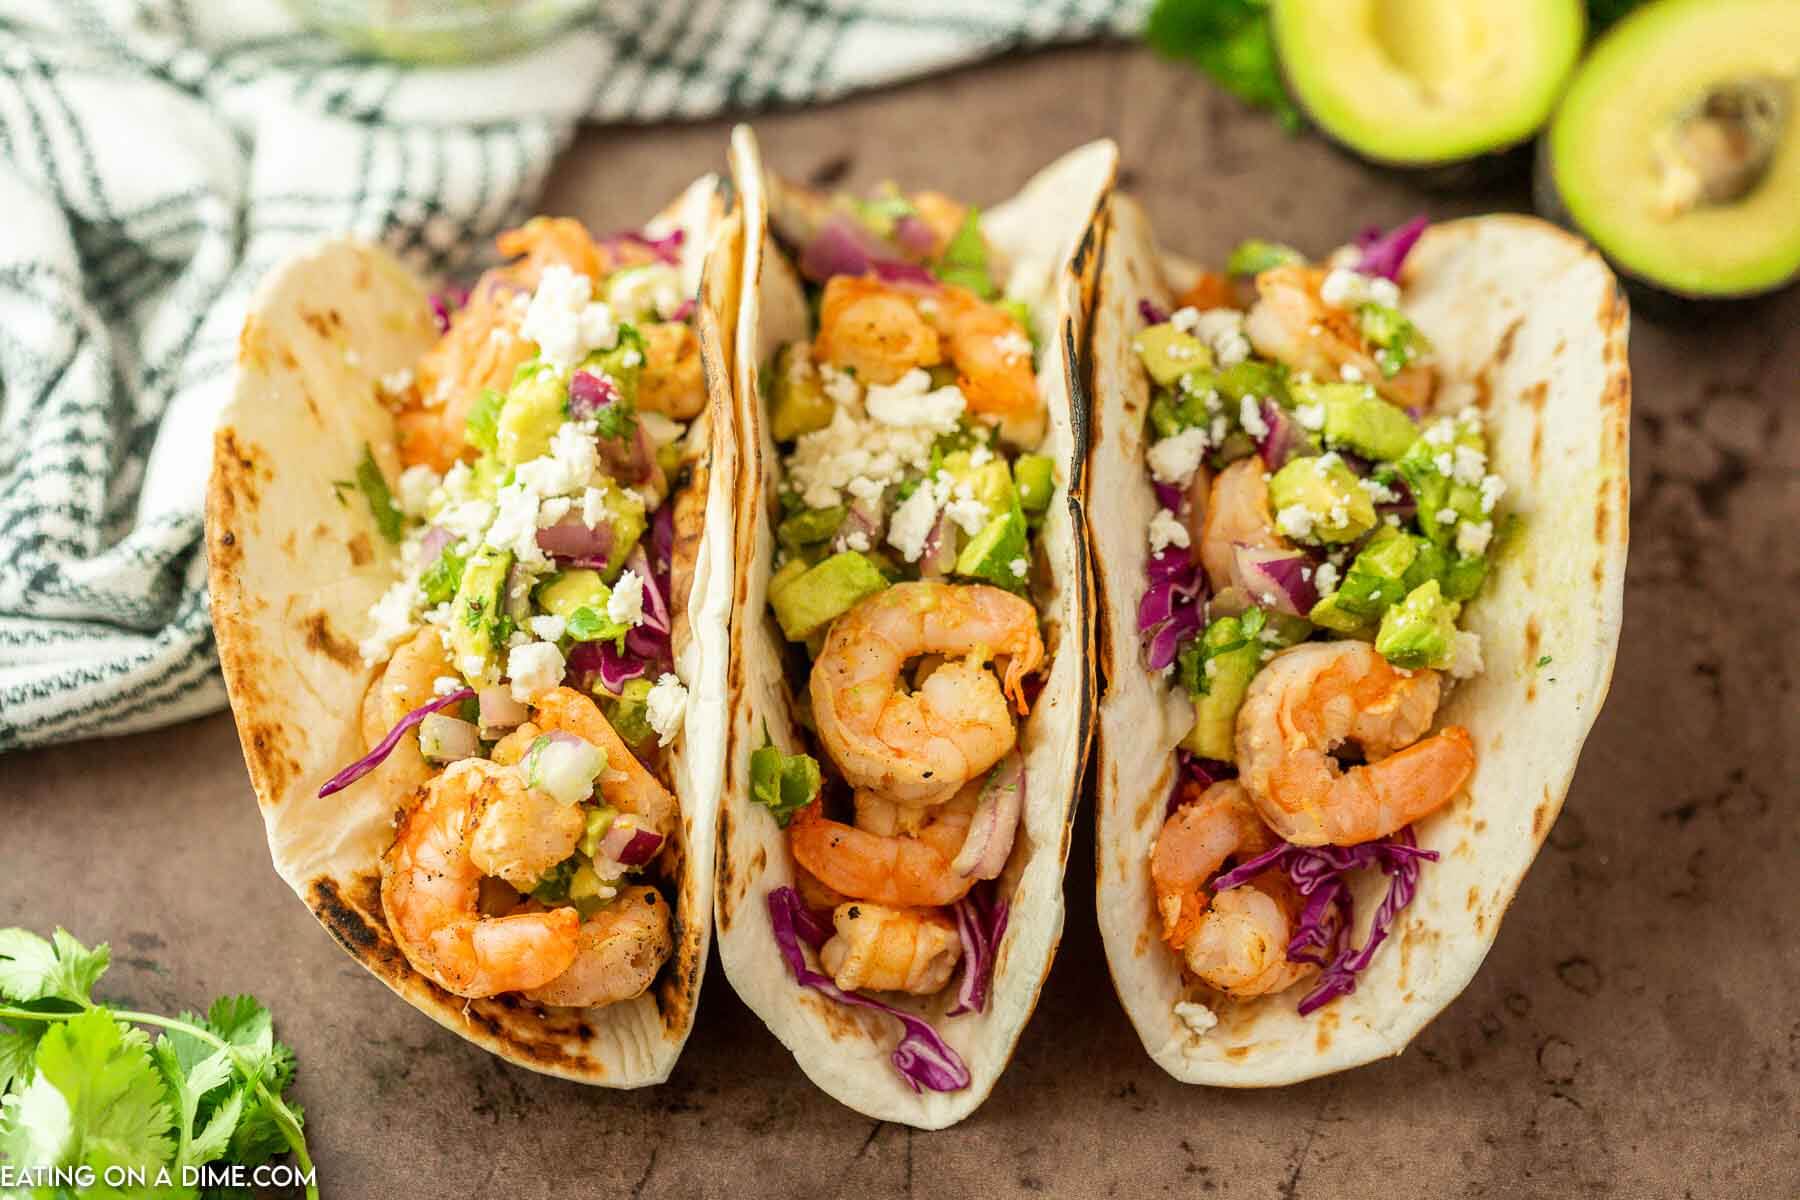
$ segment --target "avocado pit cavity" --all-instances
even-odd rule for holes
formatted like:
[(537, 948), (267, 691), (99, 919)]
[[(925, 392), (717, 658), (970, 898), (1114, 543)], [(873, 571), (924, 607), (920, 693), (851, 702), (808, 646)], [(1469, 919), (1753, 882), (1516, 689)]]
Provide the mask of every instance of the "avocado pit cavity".
[(1659, 218), (1672, 219), (1700, 207), (1728, 205), (1740, 201), (1754, 191), (1767, 172), (1786, 131), (1791, 112), (1791, 84), (1773, 76), (1720, 83), (1657, 134), (1653, 145), (1659, 182), (1656, 208)]

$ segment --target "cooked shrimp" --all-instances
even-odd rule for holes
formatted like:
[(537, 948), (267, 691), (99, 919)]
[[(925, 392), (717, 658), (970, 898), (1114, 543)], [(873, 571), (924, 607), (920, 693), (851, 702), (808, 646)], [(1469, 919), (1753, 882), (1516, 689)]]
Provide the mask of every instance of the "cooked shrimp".
[(941, 913), (926, 909), (892, 907), (865, 901), (854, 901), (837, 906), (833, 919), (835, 934), (821, 949), (820, 960), (838, 987), (848, 991), (865, 989), (926, 995), (936, 993), (947, 983), (962, 955), (961, 939), (953, 922)]
[(1174, 307), (1178, 309), (1190, 307), (1202, 312), (1223, 308), (1235, 308), (1239, 307), (1231, 277), (1219, 272), (1202, 272), (1188, 289), (1175, 299)]
[(640, 327), (646, 342), (645, 364), (639, 381), (637, 404), (644, 410), (658, 412), (679, 420), (690, 420), (705, 407), (706, 397), (698, 337), (689, 325), (679, 322), (657, 322)]
[(1029, 334), (1010, 312), (983, 301), (964, 288), (946, 284), (933, 299), (919, 303), (947, 343), (948, 356), (958, 372), (958, 383), (970, 412), (997, 419), (1002, 436), (1017, 446), (1034, 447), (1043, 439), (1046, 407), (1038, 389)]
[(530, 219), (522, 227), (501, 232), (496, 238), (496, 247), (502, 255), (518, 260), (503, 268), (510, 280), (528, 288), (534, 288), (548, 266), (561, 265), (597, 281), (601, 275), (614, 265), (580, 222), (573, 219), (538, 216)]
[[(1432, 670), (1406, 672), (1394, 668), (1366, 642), (1307, 642), (1278, 653), (1254, 676), (1237, 719), (1235, 745), (1240, 774), (1264, 820), (1285, 840), (1302, 845), (1353, 845), (1386, 836), (1436, 810), (1460, 792), (1476, 765), (1469, 732), (1454, 725), (1422, 740), (1439, 703), (1440, 677)], [(1357, 742), (1369, 763), (1343, 771), (1330, 752), (1344, 742)]]
[(1280, 991), (1304, 974), (1306, 966), (1287, 962), (1286, 951), (1296, 910), (1292, 891), (1277, 872), (1265, 872), (1240, 887), (1211, 896), (1205, 886), (1229, 859), (1246, 860), (1274, 845), (1274, 838), (1259, 818), (1241, 783), (1227, 779), (1189, 800), (1167, 819), (1151, 852), (1150, 867), (1165, 943), (1182, 954), (1190, 970), (1209, 985), (1233, 995), (1250, 996)]
[[(1045, 656), (1034, 607), (1022, 598), (989, 585), (903, 582), (866, 598), (834, 621), (814, 664), (808, 688), (819, 738), (852, 788), (874, 790), (895, 801), (917, 805), (941, 802), (997, 762), (1016, 743), (1017, 733), (1005, 700), (1010, 697), (1022, 713), (1027, 712), (1021, 683)], [(932, 672), (914, 692), (900, 691), (900, 676), (908, 660), (926, 654), (960, 655)], [(1005, 692), (983, 663), (1005, 658)]]
[(1190, 478), (1184, 494), (1185, 508), (1181, 516), (1182, 523), (1189, 535), (1189, 557), (1194, 561), (1202, 561), (1202, 554), (1205, 543), (1205, 523), (1211, 507), (1210, 501), (1212, 488), (1215, 477), (1213, 471), (1202, 462)]
[(597, 1007), (632, 999), (646, 991), (672, 950), (671, 913), (668, 905), (654, 887), (638, 886), (624, 889), (615, 900), (580, 924), (578, 953), (572, 966), (545, 985), (526, 991), (529, 1000), (552, 1006)]
[(827, 887), (852, 898), (901, 907), (937, 907), (955, 902), (970, 890), (976, 879), (958, 874), (951, 867), (965, 840), (980, 793), (980, 780), (963, 788), (950, 802), (936, 808), (914, 833), (881, 834), (825, 818), (818, 802), (799, 812), (790, 826), (790, 848), (799, 864)]
[(598, 784), (602, 796), (609, 805), (638, 817), (641, 824), (670, 839), (681, 825), (681, 814), (675, 798), (636, 758), (590, 698), (567, 687), (558, 687), (535, 702), (535, 722), (544, 732), (559, 731), (575, 734), (604, 751), (606, 763)]
[(1288, 544), (1277, 531), (1269, 507), (1267, 480), (1261, 458), (1253, 456), (1232, 463), (1217, 476), (1205, 507), (1200, 540), (1200, 559), (1214, 593), (1245, 585), (1236, 564), (1235, 545), (1263, 548), (1286, 548)]
[(931, 367), (942, 360), (938, 333), (922, 318), (912, 295), (872, 277), (836, 276), (827, 281), (820, 303), (818, 333), (813, 345), (814, 360), (854, 372), (861, 384), (889, 385), (915, 367)]
[(1383, 396), (1401, 407), (1423, 407), (1429, 402), (1435, 377), (1431, 366), (1418, 362), (1385, 379), (1358, 329), (1353, 311), (1324, 304), (1319, 290), (1327, 272), (1324, 268), (1288, 265), (1264, 271), (1255, 279), (1259, 299), (1245, 319), (1245, 332), (1257, 352), (1325, 379), (1336, 380), (1345, 366), (1352, 367)]
[[(437, 629), (426, 627), (398, 647), (367, 688), (361, 708), (361, 731), (366, 748), (373, 749), (405, 715), (436, 698), (436, 680), (445, 677), (460, 679), (452, 666)], [(434, 769), (423, 759), (416, 734), (402, 737), (388, 758), (372, 773), (379, 777), (385, 790), (409, 793), (427, 783)]]
[(586, 824), (579, 805), (562, 803), (542, 791), (525, 785), (517, 772), (496, 768), (487, 787), (487, 798), (474, 817), (468, 845), (469, 858), (484, 874), (502, 879), (520, 891), (530, 891), (547, 871), (571, 856)]
[(405, 956), (420, 973), (453, 994), (472, 998), (540, 987), (565, 972), (577, 957), (580, 916), (573, 907), (482, 918), (478, 905), (483, 870), (470, 858), (470, 835), (483, 807), (498, 793), (498, 781), (514, 774), (478, 758), (455, 763), (431, 782), (420, 802), (401, 814), (394, 842), (382, 857), (381, 900), (390, 930)]
[(939, 192), (926, 191), (913, 194), (909, 198), (915, 213), (933, 235), (934, 243), (924, 258), (931, 259), (938, 257), (964, 224), (967, 214), (966, 206)]

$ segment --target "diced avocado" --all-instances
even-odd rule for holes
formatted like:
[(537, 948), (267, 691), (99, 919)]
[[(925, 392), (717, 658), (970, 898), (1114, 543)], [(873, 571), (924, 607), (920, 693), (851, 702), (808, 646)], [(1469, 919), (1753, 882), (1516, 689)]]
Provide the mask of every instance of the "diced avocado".
[(802, 558), (796, 557), (789, 559), (771, 575), (767, 590), (768, 595), (772, 597), (800, 577), (812, 565)]
[(1246, 359), (1216, 372), (1212, 385), (1229, 403), (1227, 411), (1234, 414), (1245, 396), (1272, 400), (1285, 407), (1290, 404), (1286, 369), (1277, 364), (1251, 359)]
[(1194, 698), (1195, 722), (1180, 744), (1200, 756), (1231, 762), (1235, 761), (1235, 720), (1251, 681), (1260, 666), (1263, 644), (1259, 638), (1265, 616), (1260, 609), (1251, 609), (1240, 617), (1225, 617), (1211, 622), (1196, 643), (1198, 652), (1184, 655), (1183, 669), (1197, 676), (1193, 681), (1202, 689)]
[(1369, 620), (1345, 608), (1341, 590), (1321, 598), (1308, 613), (1308, 620), (1315, 625), (1339, 634), (1357, 636), (1372, 630), (1373, 626)]
[(1226, 274), (1237, 277), (1253, 276), (1263, 271), (1290, 264), (1304, 264), (1306, 259), (1300, 252), (1284, 244), (1257, 239), (1250, 239), (1239, 244), (1231, 253), (1226, 264)]
[(833, 536), (845, 518), (846, 510), (842, 505), (819, 509), (803, 509), (785, 518), (777, 527), (777, 538), (781, 545), (791, 552), (798, 553), (805, 547), (824, 542)]
[(954, 569), (956, 574), (981, 580), (1011, 590), (1021, 590), (1028, 575), (1027, 525), (1020, 507), (1016, 504), (992, 519), (960, 550)]
[(1278, 514), (1297, 505), (1311, 517), (1310, 530), (1302, 540), (1327, 543), (1340, 543), (1354, 540), (1373, 528), (1376, 523), (1373, 501), (1355, 476), (1336, 454), (1294, 458), (1270, 479), (1268, 491), (1271, 509)]
[(770, 742), (752, 752), (750, 764), (752, 799), (769, 810), (779, 826), (786, 828), (794, 813), (814, 802), (821, 788), (821, 773), (817, 760), (806, 754), (787, 755)]
[(656, 464), (666, 477), (672, 478), (680, 474), (684, 455), (683, 443), (680, 439), (657, 445), (654, 455)]
[[(1485, 460), (1485, 438), (1480, 429), (1469, 422), (1443, 418), (1410, 446), (1395, 466), (1415, 497), (1419, 529), (1438, 546), (1447, 548), (1455, 541), (1457, 525), (1463, 520), (1479, 522), (1489, 518), (1482, 508), (1480, 487), (1453, 479), (1455, 457), (1459, 450), (1480, 452)], [(1449, 430), (1448, 438), (1441, 430)]]
[(1178, 399), (1166, 391), (1158, 391), (1153, 397), (1149, 412), (1150, 421), (1156, 440), (1174, 436), (1187, 427)]
[(601, 879), (591, 862), (580, 862), (569, 877), (567, 899), (585, 918), (600, 910), (612, 896), (614, 882)]
[(1262, 637), (1264, 644), (1273, 649), (1282, 649), (1299, 643), (1307, 639), (1313, 631), (1312, 624), (1308, 618), (1271, 609), (1265, 610), (1266, 626)]
[(636, 493), (622, 487), (609, 477), (597, 475), (591, 486), (598, 494), (598, 501), (602, 511), (599, 519), (611, 527), (612, 539), (606, 558), (606, 564), (601, 570), (602, 577), (608, 584), (617, 579), (627, 559), (640, 541), (647, 524), (644, 501)]
[(990, 457), (978, 467), (971, 465), (971, 452), (957, 451), (944, 456), (941, 469), (948, 473), (957, 484), (968, 483), (973, 498), (982, 503), (991, 516), (1002, 514), (1016, 504), (1017, 496), (1012, 477), (1005, 460), (998, 456)]
[(832, 420), (835, 404), (824, 391), (818, 371), (811, 362), (798, 357), (801, 343), (788, 343), (778, 351), (772, 368), (773, 382), (771, 416), (772, 436), (778, 442), (789, 442), (804, 434), (825, 428)]
[(1435, 579), (1442, 581), (1448, 573), (1450, 562), (1450, 555), (1435, 543), (1427, 539), (1411, 537), (1417, 553), (1410, 566), (1406, 569), (1401, 581), (1403, 594), (1411, 592), (1428, 580)]
[(1256, 452), (1257, 446), (1254, 438), (1242, 430), (1232, 430), (1220, 444), (1213, 456), (1214, 466), (1223, 466), (1248, 457)]
[(1444, 597), (1436, 579), (1422, 585), (1384, 613), (1375, 641), (1376, 651), (1396, 666), (1409, 669), (1445, 667), (1450, 659), (1451, 642), (1456, 632), (1455, 620), (1460, 610), (1459, 604)]
[(1418, 429), (1403, 410), (1381, 398), (1372, 386), (1365, 383), (1326, 383), (1296, 388), (1295, 396), (1297, 405), (1318, 404), (1324, 408), (1323, 436), (1328, 445), (1347, 448), (1368, 458), (1385, 461), (1396, 460), (1405, 454), (1418, 436)]
[(1347, 569), (1337, 592), (1331, 597), (1342, 610), (1364, 621), (1376, 619), (1390, 606), (1403, 598), (1411, 590), (1403, 582), (1421, 547), (1431, 544), (1398, 529), (1383, 525), (1376, 530)]
[(567, 900), (571, 881), (580, 861), (574, 854), (545, 872), (530, 893), (534, 898), (546, 904), (559, 904)]
[(568, 380), (555, 369), (543, 364), (539, 370), (521, 371), (507, 394), (496, 423), (496, 452), (501, 465), (513, 466), (547, 454), (555, 433), (568, 418)]
[[(618, 390), (620, 399), (625, 411), (636, 413), (638, 387), (644, 364), (647, 346), (644, 339), (634, 326), (620, 325), (618, 341), (612, 349), (587, 355), (578, 369), (604, 375), (612, 380)], [(608, 433), (603, 426), (601, 433), (607, 436), (618, 436)]]
[(1210, 368), (1214, 362), (1210, 349), (1195, 336), (1178, 330), (1170, 322), (1147, 327), (1134, 336), (1132, 346), (1150, 377), (1159, 386), (1171, 386), (1187, 371), (1197, 368)]
[(1486, 577), (1489, 561), (1486, 555), (1456, 557), (1444, 573), (1442, 579), (1442, 589), (1446, 598), (1455, 601), (1465, 601), (1474, 597), (1479, 591)]
[(1028, 513), (1042, 512), (1047, 508), (1054, 488), (1054, 463), (1047, 455), (1021, 454), (1013, 463), (1012, 471), (1021, 507)]
[(1356, 312), (1357, 326), (1361, 335), (1375, 350), (1374, 358), (1384, 377), (1392, 377), (1418, 359), (1429, 354), (1432, 348), (1429, 339), (1395, 307), (1372, 302), (1359, 305)]
[(889, 582), (867, 557), (854, 551), (845, 551), (827, 558), (788, 583), (779, 593), (771, 593), (770, 602), (786, 637), (792, 641), (802, 641), (866, 597), (886, 588)]
[(591, 860), (599, 855), (599, 844), (611, 827), (618, 814), (618, 810), (610, 806), (594, 806), (586, 809), (584, 813), (585, 825), (577, 843), (577, 849)]
[(581, 607), (595, 607), (604, 610), (610, 597), (610, 589), (600, 573), (592, 569), (580, 568), (560, 571), (536, 588), (535, 597), (537, 606), (546, 613), (568, 619)]
[(454, 666), (471, 682), (489, 684), (498, 681), (497, 630), (502, 614), (505, 584), (512, 557), (510, 553), (483, 547), (468, 559), (452, 605), (450, 624)]
[(649, 722), (647, 713), (648, 696), (654, 685), (650, 679), (641, 676), (625, 683), (618, 698), (602, 700), (602, 710), (608, 721), (623, 740), (633, 747), (641, 747), (654, 740), (658, 736)]
[(436, 560), (422, 572), (420, 579), (421, 602), (427, 608), (453, 600), (459, 587), (467, 562), (467, 556), (458, 553), (454, 546), (446, 546), (440, 552)]

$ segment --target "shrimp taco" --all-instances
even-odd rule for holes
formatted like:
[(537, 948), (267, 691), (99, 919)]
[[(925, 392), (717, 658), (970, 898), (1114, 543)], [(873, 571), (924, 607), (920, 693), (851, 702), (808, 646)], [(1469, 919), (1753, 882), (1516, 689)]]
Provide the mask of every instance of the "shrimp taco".
[(1098, 913), (1115, 986), (1150, 1055), (1179, 1080), (1229, 1086), (1283, 1085), (1397, 1053), (1468, 984), (1558, 809), (1609, 684), (1620, 623), (1627, 534), (1629, 380), (1626, 306), (1602, 260), (1582, 242), (1534, 219), (1501, 216), (1370, 232), (1319, 262), (1268, 241), (1242, 244), (1219, 273), (1161, 259), (1139, 207), (1114, 196), (1096, 308), (1090, 516), (1105, 686), (1097, 737)]
[(734, 333), (741, 224), (709, 176), (641, 231), (595, 239), (577, 221), (539, 217), (497, 238), (504, 261), (463, 292), (437, 294), (378, 247), (336, 239), (290, 259), (264, 282), (244, 326), (235, 394), (219, 427), (206, 516), (212, 605), (222, 666), (276, 869), (352, 955), (399, 995), (449, 1029), (505, 1058), (544, 1073), (625, 1088), (664, 1080), (691, 1028), (709, 940), (730, 582), (729, 352)]
[(717, 916), (721, 954), (730, 981), (821, 1088), (867, 1115), (933, 1129), (961, 1120), (983, 1100), (1010, 1056), (1048, 969), (1063, 923), (1061, 883), (1092, 711), (1085, 547), (1080, 532), (1084, 435), (1072, 393), (1096, 263), (1095, 220), (1114, 173), (1115, 147), (1097, 142), (1054, 162), (1013, 199), (984, 212), (935, 192), (828, 198), (764, 172), (753, 136), (740, 129), (732, 159), (746, 213), (746, 254), (735, 385), (742, 451), (736, 533), (738, 626), (734, 634)]

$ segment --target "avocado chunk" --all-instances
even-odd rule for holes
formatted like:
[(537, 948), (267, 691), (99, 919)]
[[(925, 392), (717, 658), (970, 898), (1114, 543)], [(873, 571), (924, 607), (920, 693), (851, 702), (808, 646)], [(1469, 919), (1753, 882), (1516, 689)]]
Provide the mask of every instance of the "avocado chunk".
[(967, 484), (973, 498), (983, 504), (991, 517), (1002, 514), (1019, 502), (1011, 472), (1005, 460), (998, 456), (991, 456), (978, 467), (972, 465), (972, 454), (967, 451), (956, 451), (943, 456), (941, 469), (950, 475), (958, 485)]
[[(623, 413), (635, 414), (639, 383), (645, 360), (646, 342), (634, 326), (620, 325), (617, 344), (609, 350), (589, 354), (577, 368), (593, 374), (603, 375), (612, 380), (619, 393), (619, 403), (607, 407), (621, 409)], [(607, 430), (603, 408), (601, 435), (613, 437), (620, 436), (619, 432)]]
[(1173, 324), (1164, 323), (1148, 327), (1134, 336), (1132, 346), (1150, 377), (1157, 386), (1170, 386), (1188, 371), (1198, 368), (1211, 368), (1213, 361), (1210, 349), (1196, 337), (1176, 329)]
[(1297, 405), (1317, 404), (1323, 408), (1322, 435), (1329, 446), (1345, 448), (1371, 459), (1386, 461), (1398, 460), (1418, 437), (1417, 427), (1403, 410), (1381, 398), (1371, 385), (1360, 383), (1328, 383), (1310, 385), (1296, 390)]
[(601, 574), (606, 582), (611, 583), (619, 577), (626, 560), (640, 541), (647, 524), (644, 501), (635, 493), (620, 486), (610, 478), (597, 475), (591, 487), (598, 493), (598, 503), (601, 509), (600, 520), (611, 528), (612, 539)]
[(1228, 402), (1226, 412), (1235, 416), (1244, 398), (1269, 399), (1284, 407), (1291, 406), (1291, 397), (1288, 389), (1286, 369), (1278, 364), (1246, 359), (1218, 371), (1210, 383)]
[(1352, 542), (1376, 526), (1376, 517), (1372, 499), (1356, 477), (1335, 453), (1292, 459), (1269, 480), (1269, 502), (1281, 531), (1296, 540), (1323, 543)]
[(1582, 48), (1585, 26), (1582, 0), (1385, 0), (1381, 4), (1279, 0), (1271, 4), (1271, 32), (1291, 95), (1323, 132), (1363, 158), (1398, 166), (1429, 166), (1458, 162), (1507, 149), (1529, 139), (1549, 116)]
[(577, 850), (591, 860), (599, 855), (599, 844), (611, 827), (618, 814), (617, 810), (610, 806), (603, 805), (588, 807), (584, 813), (585, 825), (577, 843)]
[(1795, 47), (1800, 44), (1800, 9), (1788, 0), (1663, 0), (1637, 9), (1607, 32), (1577, 72), (1540, 146), (1537, 186), (1541, 208), (1578, 226), (1621, 271), (1667, 294), (1700, 300), (1748, 296), (1778, 289), (1800, 277), (1800, 95), (1795, 91)]
[(472, 683), (487, 685), (498, 681), (500, 675), (497, 646), (503, 639), (500, 634), (506, 578), (512, 561), (511, 553), (483, 546), (468, 559), (452, 605), (450, 622), (453, 665)]
[(954, 568), (956, 574), (976, 579), (1015, 591), (1023, 589), (1029, 570), (1029, 559), (1027, 543), (1027, 525), (1021, 508), (1016, 504), (993, 518), (960, 550)]
[(770, 592), (770, 602), (785, 636), (791, 641), (802, 641), (868, 596), (886, 588), (889, 582), (868, 558), (854, 551), (846, 551), (827, 558), (790, 581), (777, 592)]
[(1260, 239), (1248, 239), (1235, 247), (1228, 258), (1225, 269), (1227, 274), (1234, 277), (1254, 276), (1264, 271), (1285, 265), (1306, 263), (1305, 256), (1295, 249), (1284, 244)]
[(1340, 598), (1341, 593), (1335, 592), (1320, 599), (1308, 613), (1307, 619), (1316, 626), (1344, 636), (1372, 638), (1374, 626), (1369, 620), (1349, 610)]
[(772, 437), (778, 442), (789, 442), (804, 434), (825, 428), (833, 419), (834, 403), (824, 392), (819, 372), (809, 357), (802, 357), (802, 343), (788, 343), (778, 351), (772, 367), (773, 382), (771, 408)]
[(555, 433), (568, 418), (568, 384), (563, 375), (544, 362), (522, 366), (497, 416), (495, 449), (500, 465), (515, 466), (547, 454)]
[(795, 557), (789, 559), (772, 574), (767, 589), (767, 594), (772, 597), (784, 589), (813, 565), (803, 558)]
[(795, 813), (813, 802), (821, 788), (821, 773), (817, 760), (806, 754), (786, 754), (770, 742), (752, 752), (750, 766), (752, 800), (768, 809), (780, 827), (786, 828)]
[(1375, 640), (1376, 650), (1393, 665), (1407, 669), (1442, 668), (1450, 663), (1452, 642), (1457, 632), (1455, 622), (1461, 605), (1444, 597), (1437, 580), (1424, 583), (1384, 613)]
[(1020, 455), (1013, 463), (1012, 471), (1021, 507), (1028, 513), (1040, 513), (1047, 509), (1054, 487), (1054, 464), (1048, 456), (1027, 453)]
[(1235, 763), (1235, 720), (1254, 674), (1260, 667), (1264, 644), (1260, 638), (1266, 618), (1262, 610), (1253, 608), (1236, 617), (1223, 617), (1209, 623), (1202, 635), (1183, 648), (1177, 667), (1194, 701), (1195, 722), (1181, 742), (1182, 747), (1197, 755)]
[(803, 549), (826, 541), (834, 535), (845, 518), (847, 511), (844, 506), (837, 505), (828, 508), (818, 509), (803, 508), (783, 519), (777, 527), (776, 533), (779, 543), (791, 553), (800, 553)]
[(547, 613), (565, 619), (567, 637), (577, 641), (619, 640), (630, 628), (607, 615), (611, 589), (597, 570), (582, 568), (561, 571), (537, 587), (534, 597), (538, 608)]
[[(1347, 633), (1381, 616), (1386, 609), (1406, 596), (1410, 590), (1403, 582), (1421, 547), (1429, 544), (1421, 538), (1388, 526), (1380, 526), (1347, 568), (1338, 590), (1318, 602), (1321, 607), (1328, 604), (1326, 621), (1313, 616), (1316, 623)], [(1349, 619), (1349, 627), (1332, 623), (1339, 614)]]

